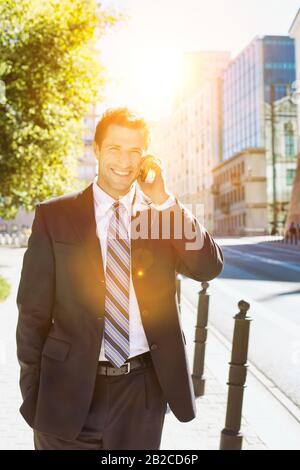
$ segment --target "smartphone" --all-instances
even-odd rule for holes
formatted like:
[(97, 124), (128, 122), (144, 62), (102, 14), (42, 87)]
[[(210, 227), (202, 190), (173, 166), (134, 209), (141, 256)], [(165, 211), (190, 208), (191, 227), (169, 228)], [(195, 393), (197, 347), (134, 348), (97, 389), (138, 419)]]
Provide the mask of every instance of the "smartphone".
[(148, 155), (144, 157), (143, 169), (140, 171), (139, 176), (142, 182), (148, 183), (152, 183), (155, 179), (156, 173), (153, 167), (153, 161), (157, 162), (158, 159), (150, 155)]

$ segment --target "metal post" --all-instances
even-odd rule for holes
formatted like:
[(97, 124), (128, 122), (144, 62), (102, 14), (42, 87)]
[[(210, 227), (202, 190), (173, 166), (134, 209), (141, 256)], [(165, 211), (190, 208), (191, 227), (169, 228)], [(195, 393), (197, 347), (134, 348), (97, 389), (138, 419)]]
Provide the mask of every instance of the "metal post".
[(198, 306), (197, 321), (195, 333), (195, 344), (194, 357), (193, 372), (192, 377), (194, 389), (194, 393), (196, 397), (203, 396), (205, 389), (204, 365), (205, 355), (205, 351), (207, 335), (208, 312), (209, 310), (209, 296), (206, 292), (209, 286), (208, 282), (201, 282), (202, 289), (199, 293)]
[(243, 435), (240, 431), (242, 414), (242, 409), (243, 397), (247, 372), (247, 358), (248, 352), (249, 332), (251, 317), (247, 316), (247, 312), (250, 308), (250, 304), (242, 300), (238, 304), (240, 312), (234, 317), (235, 322), (233, 338), (232, 351), (229, 373), (228, 388), (227, 408), (225, 426), (221, 433), (220, 446), (220, 450), (241, 450), (242, 446)]

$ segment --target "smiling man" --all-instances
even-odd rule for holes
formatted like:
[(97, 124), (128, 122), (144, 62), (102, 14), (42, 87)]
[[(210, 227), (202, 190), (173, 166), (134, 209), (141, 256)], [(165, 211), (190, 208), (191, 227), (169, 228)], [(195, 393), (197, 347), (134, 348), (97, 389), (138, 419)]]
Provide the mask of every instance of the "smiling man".
[[(159, 159), (146, 154), (149, 142), (149, 132), (146, 122), (127, 108), (113, 108), (106, 111), (97, 125), (94, 142), (94, 149), (98, 164), (98, 175), (84, 190), (47, 200), (37, 205), (31, 234), (24, 257), (17, 299), (19, 314), (16, 334), (18, 359), (21, 367), (20, 385), (23, 401), (20, 410), (27, 423), (34, 429), (34, 449), (89, 450), (159, 449), (167, 403), (179, 421), (186, 422), (196, 417), (195, 399), (176, 295), (176, 274), (180, 273), (198, 281), (211, 280), (221, 272), (223, 265), (222, 251), (199, 221), (167, 190), (163, 168)], [(144, 222), (148, 225), (139, 238), (133, 227), (142, 226)], [(162, 234), (166, 220), (169, 225), (166, 236)]]

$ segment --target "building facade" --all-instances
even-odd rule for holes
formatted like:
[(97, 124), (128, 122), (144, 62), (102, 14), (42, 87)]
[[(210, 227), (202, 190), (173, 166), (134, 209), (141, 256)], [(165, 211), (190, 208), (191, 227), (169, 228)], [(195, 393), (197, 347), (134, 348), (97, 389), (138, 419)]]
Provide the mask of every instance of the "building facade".
[(296, 81), (294, 85), (294, 93), (293, 98), (296, 105), (298, 105), (298, 143), (297, 148), (298, 158), (297, 169), (293, 184), (293, 189), (291, 197), (291, 202), (288, 216), (286, 226), (286, 230), (292, 221), (296, 223), (300, 223), (300, 8), (292, 24), (289, 32), (291, 36), (295, 40), (296, 62)]
[(175, 108), (178, 108), (184, 101), (193, 97), (205, 83), (218, 77), (220, 74), (227, 66), (230, 61), (230, 53), (227, 51), (194, 51), (190, 52), (187, 52), (182, 55), (180, 71), (179, 85), (177, 93), (174, 100)]
[(214, 168), (213, 173), (213, 183), (211, 191), (215, 198), (214, 211), (215, 222), (214, 225), (216, 234), (223, 235), (236, 235), (240, 236), (247, 235), (261, 235), (266, 233), (265, 221), (267, 217), (267, 204), (266, 199), (267, 185), (265, 155), (265, 149), (260, 149), (249, 149), (237, 153)]
[(214, 212), (214, 199), (210, 189), (213, 181), (212, 169), (221, 162), (221, 112), (220, 108), (221, 98), (221, 78), (216, 78), (203, 84), (194, 96), (184, 101), (173, 113), (169, 118), (159, 122), (153, 127), (151, 151), (162, 159), (166, 170), (168, 188), (183, 202), (190, 205), (190, 210), (201, 216), (202, 221), (209, 230), (213, 232)]
[(223, 113), (222, 161), (226, 162), (240, 152), (245, 152), (249, 149), (265, 149), (265, 158), (267, 184), (266, 188), (267, 218), (261, 224), (269, 231), (283, 229), (287, 215), (292, 189), (292, 183), (296, 168), (297, 110), (289, 95), (289, 90), (295, 79), (295, 52), (293, 39), (287, 36), (265, 36), (255, 38), (229, 65), (224, 74), (222, 107)]
[(212, 169), (221, 162), (222, 139), (221, 128), (221, 122), (222, 74), (229, 63), (231, 55), (227, 52), (217, 51), (207, 52), (188, 53), (184, 56), (182, 74), (184, 78), (181, 85), (181, 93), (177, 98), (177, 103), (170, 117), (160, 121), (153, 126), (151, 151), (159, 156), (164, 161), (169, 189), (181, 199), (185, 204), (190, 204), (189, 208), (200, 217), (207, 228), (213, 232), (214, 215), (214, 199), (211, 192), (212, 178)]

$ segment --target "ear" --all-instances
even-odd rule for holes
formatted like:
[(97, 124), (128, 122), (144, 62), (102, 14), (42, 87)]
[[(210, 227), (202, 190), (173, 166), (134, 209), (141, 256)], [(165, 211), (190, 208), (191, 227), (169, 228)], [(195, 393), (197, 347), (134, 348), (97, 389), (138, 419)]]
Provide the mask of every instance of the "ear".
[(93, 150), (96, 156), (98, 156), (99, 152), (99, 147), (97, 143), (96, 143), (94, 139), (93, 144)]

